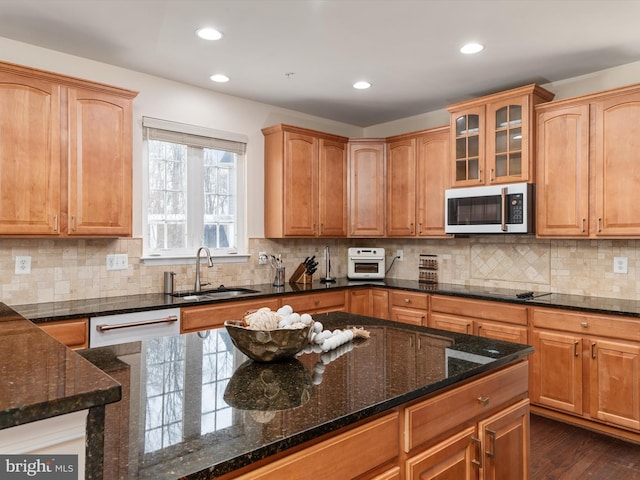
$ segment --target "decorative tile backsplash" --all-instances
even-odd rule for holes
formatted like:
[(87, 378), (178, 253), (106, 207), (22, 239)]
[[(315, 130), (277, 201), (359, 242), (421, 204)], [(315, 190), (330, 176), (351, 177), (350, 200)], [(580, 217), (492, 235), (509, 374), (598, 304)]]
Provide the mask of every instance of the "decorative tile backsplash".
[[(216, 263), (213, 268), (201, 267), (202, 280), (213, 284), (238, 285), (272, 283), (274, 272), (270, 265), (258, 265), (258, 251), (281, 254), (288, 278), (305, 257), (315, 255), (319, 263), (316, 279), (325, 276), (324, 249), (328, 244), (331, 252), (332, 277), (345, 277), (347, 272), (347, 248), (354, 246), (377, 246), (386, 248), (388, 277), (415, 280), (419, 279), (419, 258), (421, 254), (436, 255), (438, 260), (438, 278), (439, 282), (618, 298), (639, 299), (640, 295), (638, 272), (640, 240), (540, 240), (531, 236), (505, 235), (434, 240), (314, 239), (273, 240), (252, 238), (249, 243), (251, 258), (245, 263)], [(0, 239), (1, 301), (10, 305), (161, 292), (163, 288), (163, 271), (176, 271), (176, 289), (191, 289), (195, 276), (195, 261), (184, 265), (146, 265), (141, 262), (142, 243), (140, 239), (83, 240), (21, 239)], [(128, 253), (129, 265), (126, 270), (106, 271), (106, 254)], [(31, 274), (15, 274), (15, 256), (31, 256)], [(628, 257), (628, 274), (613, 273), (613, 257)], [(403, 250), (403, 261), (393, 260), (396, 250)]]

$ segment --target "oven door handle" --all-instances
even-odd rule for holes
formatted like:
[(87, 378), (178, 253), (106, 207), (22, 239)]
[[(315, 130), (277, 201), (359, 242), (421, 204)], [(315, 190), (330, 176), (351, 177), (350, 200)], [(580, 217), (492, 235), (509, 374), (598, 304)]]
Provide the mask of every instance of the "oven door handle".
[(357, 262), (360, 261), (360, 262), (365, 261), (380, 261), (384, 259), (384, 257), (350, 257), (350, 260)]
[(172, 315), (161, 319), (157, 319), (145, 321), (132, 322), (119, 324), (100, 324), (96, 326), (96, 329), (101, 332), (107, 332), (107, 331), (125, 328), (130, 328), (140, 326), (146, 326), (158, 324), (163, 323), (172, 323), (178, 321), (178, 316)]
[(501, 190), (501, 230), (505, 232), (507, 231), (506, 218), (506, 209), (507, 191), (508, 191), (507, 187), (503, 187)]

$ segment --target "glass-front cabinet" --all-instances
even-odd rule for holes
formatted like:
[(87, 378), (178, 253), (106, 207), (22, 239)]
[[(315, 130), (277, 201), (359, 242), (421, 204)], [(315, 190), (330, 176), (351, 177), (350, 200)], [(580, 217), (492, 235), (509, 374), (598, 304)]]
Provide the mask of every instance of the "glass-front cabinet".
[(452, 105), (448, 107), (451, 117), (452, 141), (455, 145), (453, 163), (453, 186), (465, 186), (534, 181), (533, 154), (532, 150), (535, 124), (533, 117), (535, 104), (550, 101), (554, 95), (534, 84), (523, 87)]

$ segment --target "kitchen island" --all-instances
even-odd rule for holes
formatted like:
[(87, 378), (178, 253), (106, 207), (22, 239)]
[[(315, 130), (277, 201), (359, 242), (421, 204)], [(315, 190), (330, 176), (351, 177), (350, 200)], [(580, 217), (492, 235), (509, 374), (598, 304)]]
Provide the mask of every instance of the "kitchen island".
[[(370, 332), (370, 339), (354, 341), (326, 353), (305, 353), (288, 362), (261, 365), (248, 360), (232, 344), (224, 328), (79, 351), (79, 354), (123, 384), (122, 401), (106, 406), (105, 457), (105, 478), (203, 479), (208, 478), (234, 478), (245, 473), (248, 478), (294, 478), (286, 475), (301, 469), (313, 478), (352, 478), (359, 474), (371, 479), (382, 472), (399, 472), (430, 448), (463, 434), (470, 438), (465, 449), (477, 456), (473, 440), (480, 421), (496, 415), (507, 407), (518, 406), (522, 422), (522, 448), (528, 448), (527, 356), (533, 351), (532, 347), (337, 312), (313, 316), (331, 330), (357, 324)], [(523, 462), (528, 461), (523, 449)]]

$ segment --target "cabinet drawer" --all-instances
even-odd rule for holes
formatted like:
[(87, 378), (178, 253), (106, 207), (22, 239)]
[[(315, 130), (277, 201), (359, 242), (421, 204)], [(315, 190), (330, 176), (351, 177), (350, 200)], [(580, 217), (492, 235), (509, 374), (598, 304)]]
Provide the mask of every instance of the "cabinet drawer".
[(85, 319), (69, 320), (43, 323), (38, 325), (44, 331), (65, 345), (71, 348), (86, 348), (88, 345), (88, 319), (84, 318)]
[(528, 362), (524, 361), (453, 390), (405, 408), (404, 416), (405, 428), (404, 449), (407, 453), (414, 448), (448, 431), (466, 426), (481, 415), (485, 415), (508, 403), (526, 397), (528, 386)]
[(548, 329), (560, 330), (568, 332), (609, 337), (628, 340), (640, 341), (640, 319), (629, 318), (607, 315), (596, 315), (558, 309), (537, 308), (537, 307), (533, 309), (533, 324), (535, 327)]
[(391, 414), (324, 441), (238, 477), (237, 480), (278, 480), (300, 478), (331, 480), (353, 479), (374, 468), (391, 461), (397, 457), (399, 449), (399, 414), (395, 412)]
[(246, 301), (233, 302), (222, 304), (213, 304), (194, 307), (189, 307), (181, 309), (181, 333), (201, 330), (215, 328), (223, 326), (225, 320), (238, 320), (242, 319), (247, 311), (267, 307), (274, 311), (279, 308), (279, 303), (277, 298)]
[(390, 293), (390, 302), (391, 306), (405, 307), (410, 308), (428, 310), (428, 298), (427, 294), (412, 292), (393, 290)]
[(434, 295), (431, 299), (431, 311), (477, 318), (487, 320), (491, 320), (522, 325), (527, 325), (527, 307), (492, 301), (472, 300), (463, 298), (451, 297), (447, 297)]
[(346, 290), (341, 291), (307, 294), (290, 295), (282, 299), (282, 305), (288, 304), (292, 307), (294, 312), (301, 313), (319, 313), (333, 311), (343, 311), (346, 307)]

